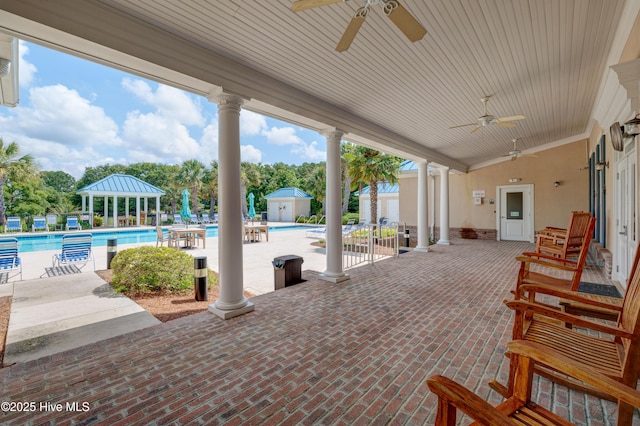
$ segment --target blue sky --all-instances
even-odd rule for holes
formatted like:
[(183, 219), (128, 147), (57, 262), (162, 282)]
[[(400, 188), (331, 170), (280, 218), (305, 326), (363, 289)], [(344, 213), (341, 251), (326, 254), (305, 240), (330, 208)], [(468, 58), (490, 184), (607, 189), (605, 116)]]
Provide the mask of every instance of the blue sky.
[[(5, 143), (18, 142), (22, 153), (29, 153), (35, 158), (41, 170), (62, 170), (79, 179), (85, 167), (106, 164), (127, 164), (146, 161), (177, 165), (186, 160), (196, 158), (208, 165), (217, 157), (218, 132), (217, 119), (217, 106), (204, 98), (30, 43), (21, 41), (19, 70), (20, 102), (16, 108), (0, 107), (0, 136)], [(243, 161), (272, 164), (278, 162), (298, 165), (303, 163), (324, 161), (326, 157), (326, 146), (324, 138), (316, 132), (246, 111), (241, 112), (241, 153)]]

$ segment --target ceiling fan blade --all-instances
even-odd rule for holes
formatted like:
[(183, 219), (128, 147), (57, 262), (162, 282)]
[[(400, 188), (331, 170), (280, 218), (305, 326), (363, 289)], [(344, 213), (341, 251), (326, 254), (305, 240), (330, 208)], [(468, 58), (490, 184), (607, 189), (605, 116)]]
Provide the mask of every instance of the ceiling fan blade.
[(337, 45), (335, 50), (339, 52), (343, 52), (349, 49), (350, 46), (357, 34), (365, 20), (368, 9), (364, 7), (357, 10), (355, 15), (350, 22)]
[(499, 121), (495, 123), (497, 126), (504, 127), (516, 127), (516, 123), (509, 122), (505, 122)]
[(345, 0), (298, 0), (291, 4), (291, 11), (297, 12), (313, 8), (332, 4), (337, 3), (344, 1)]
[(472, 134), (476, 132), (482, 128), (482, 126), (479, 126), (477, 127), (470, 132), (470, 134)]
[(476, 123), (470, 123), (468, 124), (458, 125), (450, 127), (449, 128), (449, 129), (460, 128), (458, 127), (474, 126), (478, 124)]
[(412, 43), (422, 39), (427, 32), (425, 28), (417, 21), (415, 17), (404, 8), (398, 1), (391, 0), (389, 1), (385, 1), (384, 10), (385, 13), (392, 21), (405, 35)]
[(525, 119), (525, 116), (523, 115), (513, 115), (515, 116), (501, 117), (496, 119), (500, 122), (512, 121), (521, 120)]

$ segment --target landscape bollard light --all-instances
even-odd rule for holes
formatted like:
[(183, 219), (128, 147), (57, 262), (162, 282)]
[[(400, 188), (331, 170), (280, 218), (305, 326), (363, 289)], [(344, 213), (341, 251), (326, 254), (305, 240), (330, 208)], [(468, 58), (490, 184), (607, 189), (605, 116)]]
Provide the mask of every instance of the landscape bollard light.
[(194, 276), (195, 298), (196, 301), (204, 301), (208, 300), (208, 279), (207, 260), (206, 256), (194, 257)]
[(111, 269), (111, 264), (112, 260), (115, 256), (117, 253), (117, 240), (118, 239), (114, 238), (112, 239), (108, 239), (107, 242), (107, 269)]
[(405, 230), (404, 237), (405, 243), (405, 247), (410, 247), (410, 230), (406, 229)]

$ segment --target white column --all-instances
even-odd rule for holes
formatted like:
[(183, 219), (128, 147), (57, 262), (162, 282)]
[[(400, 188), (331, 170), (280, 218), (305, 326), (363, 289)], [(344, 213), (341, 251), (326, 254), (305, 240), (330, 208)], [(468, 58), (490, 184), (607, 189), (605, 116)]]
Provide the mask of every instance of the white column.
[(335, 130), (331, 130), (323, 133), (326, 138), (327, 147), (326, 170), (326, 249), (327, 269), (320, 276), (321, 279), (332, 282), (340, 282), (349, 279), (348, 274), (345, 274), (342, 267), (342, 202), (340, 144), (343, 132)]
[(113, 197), (113, 214), (114, 228), (117, 228), (118, 226), (118, 198), (115, 194)]
[(139, 196), (136, 196), (136, 226), (140, 226), (141, 225), (140, 220), (140, 201), (141, 201)]
[(209, 311), (224, 319), (228, 319), (254, 310), (254, 305), (245, 298), (243, 292), (243, 241), (242, 234), (243, 228), (241, 207), (240, 128), (240, 113), (243, 100), (240, 96), (222, 92), (209, 99), (216, 101), (218, 105), (218, 112), (219, 142), (218, 149), (219, 208), (218, 241), (219, 299), (213, 304), (209, 305)]
[(437, 244), (450, 245), (449, 236), (449, 167), (444, 167), (440, 169), (440, 237)]
[(160, 196), (157, 196), (156, 199), (156, 226), (160, 226), (161, 225), (160, 220)]
[(105, 196), (104, 199), (104, 226), (107, 227), (108, 225), (108, 196)]
[(125, 197), (125, 216), (128, 217), (129, 215), (129, 210), (130, 212), (129, 205), (129, 196)]
[(82, 195), (82, 211), (84, 214), (87, 210), (86, 209), (86, 195)]
[(93, 228), (94, 224), (94, 218), (93, 220), (94, 212), (94, 205), (93, 194), (90, 194), (88, 198), (88, 208), (90, 219), (90, 227)]
[(422, 162), (418, 162), (418, 192), (417, 197), (418, 201), (417, 212), (418, 221), (417, 226), (417, 233), (418, 241), (414, 251), (418, 251), (427, 252), (429, 244), (428, 227), (428, 165), (426, 160)]

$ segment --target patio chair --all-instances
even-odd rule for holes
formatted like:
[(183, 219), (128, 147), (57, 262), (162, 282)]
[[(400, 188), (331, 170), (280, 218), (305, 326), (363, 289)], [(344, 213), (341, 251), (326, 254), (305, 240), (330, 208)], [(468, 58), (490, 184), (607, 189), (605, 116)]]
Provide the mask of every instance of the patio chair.
[(583, 244), (587, 228), (589, 227), (591, 216), (590, 212), (572, 212), (569, 223), (568, 228), (564, 230), (556, 228), (549, 228), (543, 233), (539, 233), (536, 237), (536, 252), (551, 255), (565, 260), (569, 256), (574, 256), (578, 254)]
[(86, 265), (90, 261), (92, 261), (95, 269), (95, 260), (92, 251), (92, 235), (88, 233), (81, 233), (77, 234), (71, 234), (63, 235), (62, 240), (62, 248), (61, 252), (53, 255), (52, 267), (56, 267), (68, 265), (75, 265), (80, 269)]
[(198, 218), (197, 214), (191, 214), (190, 221), (191, 223), (195, 223), (197, 224), (201, 223), (200, 219)]
[(20, 257), (18, 255), (18, 240), (15, 238), (5, 238), (0, 240), (0, 274), (2, 274), (1, 282), (8, 282), (13, 272), (13, 276), (20, 275), (20, 280), (22, 280), (22, 266)]
[[(581, 249), (576, 260), (561, 258), (551, 255), (535, 252), (526, 252), (515, 259), (521, 262), (514, 294), (516, 299), (520, 298), (522, 294), (520, 287), (526, 284), (540, 284), (565, 290), (578, 291), (582, 273), (586, 263), (592, 234), (595, 227), (596, 218), (589, 218), (587, 227), (583, 229), (582, 244)], [(559, 272), (572, 274), (570, 279), (558, 277)], [(535, 301), (535, 292), (530, 292), (527, 297), (529, 301)]]
[(176, 247), (177, 249), (177, 243), (172, 234), (168, 231), (165, 233), (161, 226), (156, 226), (157, 236), (156, 247), (158, 247), (158, 243), (162, 247), (166, 241), (168, 247)]
[(32, 232), (42, 231), (46, 231), (49, 229), (48, 228), (45, 217), (34, 217), (33, 219), (32, 228)]
[(173, 224), (175, 225), (177, 224), (184, 225), (184, 223), (180, 215), (179, 214), (175, 214), (173, 215), (174, 219)]
[[(628, 386), (635, 387), (640, 376), (640, 364), (637, 360), (640, 354), (640, 250), (637, 250), (630, 279), (622, 307), (606, 306), (611, 309), (620, 309), (618, 323), (614, 326), (569, 314), (547, 306), (518, 300), (507, 302), (507, 306), (516, 312), (513, 327), (513, 339), (537, 343), (545, 347), (545, 350), (554, 350), (596, 371)], [(540, 362), (535, 365), (535, 373), (557, 383), (605, 399), (612, 397), (593, 387), (566, 376), (566, 371), (558, 370), (551, 364)], [(504, 397), (513, 396), (517, 372), (515, 366), (511, 364), (508, 384), (506, 388), (495, 382), (491, 382), (490, 386)], [(633, 409), (629, 404), (619, 403), (618, 424), (631, 424)], [(566, 292), (565, 297), (588, 304), (595, 303), (575, 292)], [(580, 331), (558, 324), (557, 321), (571, 324), (575, 327), (580, 327)]]
[(77, 216), (67, 216), (65, 229), (68, 230), (80, 230), (81, 228)]
[(504, 402), (495, 407), (463, 386), (443, 376), (432, 376), (427, 381), (428, 388), (438, 396), (436, 420), (434, 424), (440, 426), (456, 425), (456, 409), (461, 410), (479, 424), (496, 425), (569, 425), (568, 421), (543, 407), (544, 403), (540, 405), (531, 400), (534, 385), (533, 376), (534, 366), (538, 363), (546, 364), (557, 371), (561, 371), (574, 379), (579, 380), (607, 395), (609, 399), (619, 401), (617, 426), (631, 424), (631, 419), (627, 419), (624, 413), (625, 407), (640, 407), (640, 393), (635, 388), (617, 382), (595, 370), (580, 364), (565, 355), (532, 342), (514, 341), (507, 344), (515, 374), (514, 394)]
[(7, 217), (5, 228), (5, 232), (18, 232), (22, 231), (22, 228), (21, 221), (20, 217)]
[(211, 220), (208, 214), (203, 212), (201, 216), (202, 218), (201, 222), (204, 223), (211, 223)]

